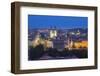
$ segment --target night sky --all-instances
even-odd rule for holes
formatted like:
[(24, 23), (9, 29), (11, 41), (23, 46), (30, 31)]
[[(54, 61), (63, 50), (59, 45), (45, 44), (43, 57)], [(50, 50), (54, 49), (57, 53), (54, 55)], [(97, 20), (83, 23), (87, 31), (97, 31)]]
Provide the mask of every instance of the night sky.
[(63, 29), (76, 28), (87, 28), (88, 24), (88, 17), (84, 17), (70, 16), (59, 16), (45, 15), (28, 15), (28, 27), (32, 29), (33, 28), (46, 28), (55, 27), (59, 29), (59, 28)]

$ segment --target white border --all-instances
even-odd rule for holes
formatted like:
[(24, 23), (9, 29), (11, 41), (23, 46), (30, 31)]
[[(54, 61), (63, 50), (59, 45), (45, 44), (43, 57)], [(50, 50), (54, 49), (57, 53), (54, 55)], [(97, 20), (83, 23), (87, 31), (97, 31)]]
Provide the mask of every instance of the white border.
[[(47, 8), (31, 7), (21, 7), (20, 10), (20, 34), (21, 32), (20, 37), (20, 68), (21, 70), (30, 69), (36, 69), (51, 68), (69, 67), (82, 66), (90, 66), (94, 65), (94, 11), (83, 10), (63, 9)], [(38, 61), (28, 61), (28, 46), (27, 48), (28, 44), (28, 14), (43, 15), (54, 15), (58, 16), (56, 15), (60, 16), (58, 15), (63, 16), (79, 16), (88, 17), (88, 58), (86, 59), (68, 59), (64, 60), (66, 59), (60, 60), (44, 60), (40, 61), (42, 60)]]

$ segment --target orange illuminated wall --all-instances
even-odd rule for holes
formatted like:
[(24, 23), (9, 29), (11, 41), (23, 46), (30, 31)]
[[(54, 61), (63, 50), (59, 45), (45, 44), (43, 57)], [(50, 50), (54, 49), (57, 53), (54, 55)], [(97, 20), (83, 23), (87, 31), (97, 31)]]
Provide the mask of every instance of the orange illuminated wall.
[(88, 48), (88, 41), (81, 41), (79, 42), (74, 42), (74, 48)]

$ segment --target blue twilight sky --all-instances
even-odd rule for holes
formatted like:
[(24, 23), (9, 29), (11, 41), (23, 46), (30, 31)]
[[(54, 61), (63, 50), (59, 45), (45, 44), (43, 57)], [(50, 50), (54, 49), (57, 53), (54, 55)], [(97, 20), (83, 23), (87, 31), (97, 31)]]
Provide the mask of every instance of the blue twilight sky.
[(55, 27), (59, 29), (60, 28), (64, 29), (73, 28), (87, 28), (88, 24), (88, 17), (84, 17), (70, 16), (59, 16), (45, 15), (28, 15), (28, 27), (31, 28), (46, 28)]

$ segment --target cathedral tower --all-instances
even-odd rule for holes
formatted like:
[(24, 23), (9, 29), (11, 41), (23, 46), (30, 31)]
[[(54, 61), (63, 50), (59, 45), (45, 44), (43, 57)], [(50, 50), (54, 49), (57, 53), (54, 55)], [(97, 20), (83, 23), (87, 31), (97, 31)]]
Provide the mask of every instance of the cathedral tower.
[(50, 38), (54, 38), (57, 37), (57, 31), (56, 27), (52, 28), (50, 30)]

